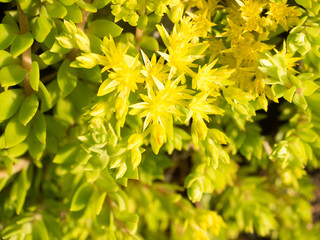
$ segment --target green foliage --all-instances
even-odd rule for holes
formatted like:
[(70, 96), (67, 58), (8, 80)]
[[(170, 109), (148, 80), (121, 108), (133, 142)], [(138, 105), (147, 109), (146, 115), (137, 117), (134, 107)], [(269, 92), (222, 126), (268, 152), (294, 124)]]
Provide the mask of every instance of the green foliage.
[[(191, 239), (251, 239), (255, 236), (273, 239), (318, 239), (320, 232), (320, 220), (313, 216), (314, 191), (320, 190), (311, 182), (320, 165), (320, 92), (319, 88), (320, 70), (320, 2), (316, 0), (294, 0), (182, 0), (0, 0), (3, 17), (0, 28), (0, 239)], [(272, 108), (277, 108), (278, 114), (272, 114)]]

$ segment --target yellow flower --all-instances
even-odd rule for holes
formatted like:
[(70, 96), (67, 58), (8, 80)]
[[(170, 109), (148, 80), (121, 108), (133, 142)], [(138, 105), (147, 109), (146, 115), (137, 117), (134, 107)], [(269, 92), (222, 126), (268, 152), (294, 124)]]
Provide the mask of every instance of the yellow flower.
[[(288, 53), (287, 50), (286, 46), (286, 42), (284, 40), (283, 44), (283, 48), (280, 53), (277, 49), (273, 49), (276, 53), (277, 54), (272, 57), (268, 57), (272, 60), (271, 61), (275, 61), (271, 58), (273, 58), (279, 61), (278, 62), (282, 63), (281, 66), (284, 69), (286, 69), (293, 73), (297, 73), (297, 71), (293, 68), (297, 65), (297, 61), (298, 61), (302, 58), (298, 57), (293, 57), (295, 53), (295, 52)], [(276, 65), (277, 65), (276, 61), (275, 64)]]
[(141, 72), (146, 78), (146, 88), (151, 87), (158, 84), (158, 82), (159, 82), (163, 83), (167, 78), (168, 80), (168, 72), (169, 68), (164, 65), (164, 60), (165, 59), (161, 58), (157, 61), (156, 56), (154, 53), (150, 61), (145, 53), (141, 50), (142, 55), (144, 63), (143, 70), (141, 70)]
[(189, 105), (189, 111), (186, 122), (187, 120), (188, 122), (191, 117), (196, 117), (199, 119), (205, 119), (206, 121), (210, 121), (210, 119), (208, 115), (213, 114), (222, 115), (224, 111), (224, 110), (218, 107), (213, 104), (216, 100), (215, 98), (209, 98), (209, 93), (201, 92), (194, 97)]
[(245, 21), (246, 22), (245, 26), (245, 31), (255, 31), (261, 33), (263, 30), (260, 24), (260, 14), (262, 11), (265, 4), (265, 3), (262, 2), (257, 0), (243, 0), (245, 1), (236, 0), (236, 1), (239, 5), (240, 6), (241, 16)]
[(196, 95), (192, 100), (188, 107), (189, 111), (186, 121), (187, 122), (189, 121), (192, 116), (193, 121), (192, 124), (192, 135), (193, 141), (196, 146), (198, 145), (198, 135), (203, 141), (207, 135), (207, 127), (204, 121), (205, 120), (209, 123), (210, 119), (208, 115), (213, 114), (222, 115), (224, 112), (224, 110), (218, 107), (213, 104), (216, 100), (215, 98), (207, 98), (209, 97), (209, 93), (201, 92)]
[(131, 60), (131, 64), (129, 65), (124, 61), (121, 66), (115, 67), (113, 68), (114, 72), (109, 72), (109, 78), (102, 83), (99, 88), (97, 96), (102, 96), (107, 94), (115, 90), (119, 93), (119, 97), (129, 98), (130, 92), (134, 92), (138, 88), (137, 83), (143, 83), (144, 79), (141, 75), (141, 71), (138, 60), (138, 55)]
[(289, 7), (287, 4), (287, 0), (285, 0), (281, 3), (274, 3), (270, 2), (270, 9), (267, 14), (278, 24), (280, 24), (282, 28), (286, 31), (288, 31), (289, 27), (293, 26), (298, 20), (298, 18), (297, 17), (301, 15), (301, 12), (299, 11), (294, 7)]
[(244, 30), (244, 28), (243, 26), (239, 24), (234, 22), (233, 20), (228, 17), (226, 18), (228, 23), (226, 28), (224, 29), (225, 31), (222, 35), (227, 37), (227, 41), (239, 41), (240, 38)]
[(138, 115), (145, 118), (143, 126), (143, 131), (145, 131), (150, 124), (150, 129), (151, 137), (150, 141), (154, 152), (158, 153), (160, 147), (167, 141), (167, 137), (172, 140), (173, 138), (173, 116), (177, 118), (184, 115), (178, 111), (177, 107), (187, 107), (186, 99), (190, 99), (193, 98), (189, 95), (190, 91), (185, 90), (186, 86), (178, 86), (181, 79), (181, 76), (174, 81), (167, 80), (166, 86), (159, 82), (160, 84), (156, 86), (160, 89), (155, 93), (152, 88), (148, 88), (148, 95), (141, 94), (140, 96), (143, 102), (137, 103), (130, 106), (132, 109), (130, 112), (131, 115)]
[(260, 39), (256, 40), (253, 34), (248, 32), (243, 35), (243, 37), (239, 38), (239, 41), (232, 44), (231, 48), (227, 49), (222, 52), (227, 53), (232, 53), (236, 59), (236, 67), (239, 67), (251, 61), (256, 63), (256, 65), (259, 58), (259, 52), (264, 52), (267, 50), (273, 49), (271, 48), (274, 47), (264, 43)]
[(161, 89), (155, 94), (152, 88), (148, 88), (148, 95), (141, 94), (140, 97), (144, 102), (137, 103), (130, 106), (132, 109), (129, 113), (133, 115), (139, 114), (140, 117), (146, 117), (144, 123), (144, 131), (150, 123), (156, 123), (160, 124), (165, 129), (165, 123), (166, 119), (172, 118), (172, 114), (178, 116), (182, 116), (184, 115), (177, 110), (176, 105), (185, 106), (186, 104), (184, 100), (192, 98), (188, 93), (184, 93), (186, 86), (177, 86), (179, 79), (175, 81), (171, 82), (171, 81), (165, 86), (162, 85)]
[(116, 45), (111, 35), (109, 40), (107, 37), (104, 37), (101, 47), (102, 52), (106, 55), (104, 56), (100, 56), (100, 59), (99, 64), (104, 66), (102, 70), (102, 72), (103, 72), (111, 68), (117, 68), (122, 65), (122, 64), (124, 60), (127, 55), (125, 54), (128, 48), (129, 47), (123, 47), (121, 43), (121, 42)]
[(198, 35), (200, 37), (207, 37), (208, 33), (212, 32), (211, 31), (211, 27), (216, 25), (216, 24), (211, 22), (210, 19), (211, 16), (208, 13), (208, 9), (203, 10), (205, 11), (199, 11), (195, 14), (191, 13), (192, 12), (187, 12), (187, 14), (191, 17), (194, 22), (194, 28), (197, 29)]
[(186, 73), (191, 76), (193, 76), (196, 74), (189, 68), (198, 66), (192, 62), (204, 56), (202, 54), (210, 44), (206, 43), (207, 42), (199, 43), (193, 39), (198, 33), (195, 27), (194, 23), (190, 17), (184, 17), (179, 25), (175, 25), (170, 36), (169, 35), (164, 27), (158, 25), (157, 28), (167, 48), (168, 54), (164, 52), (158, 52), (168, 63), (171, 68), (169, 79), (170, 79), (178, 72), (179, 74)]
[(195, 88), (205, 92), (211, 93), (209, 94), (215, 96), (221, 95), (219, 93), (219, 88), (222, 86), (230, 85), (234, 83), (228, 79), (232, 73), (233, 71), (234, 70), (223, 68), (213, 68), (218, 60), (217, 58), (215, 61), (208, 65), (206, 64), (202, 67), (199, 66), (199, 68), (198, 72), (192, 81), (192, 88)]

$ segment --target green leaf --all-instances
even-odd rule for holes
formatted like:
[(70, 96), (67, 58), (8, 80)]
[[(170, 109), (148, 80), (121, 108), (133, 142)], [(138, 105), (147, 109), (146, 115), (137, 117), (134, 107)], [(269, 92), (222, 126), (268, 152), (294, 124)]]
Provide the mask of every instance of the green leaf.
[(33, 125), (33, 130), (36, 137), (41, 143), (45, 144), (46, 142), (46, 120), (44, 114), (38, 111), (35, 115), (32, 123)]
[(88, 3), (83, 0), (77, 0), (77, 2), (76, 2), (79, 6), (80, 7), (84, 10), (90, 12), (95, 13), (93, 12), (97, 12), (97, 10), (92, 4)]
[(4, 11), (4, 15), (5, 15), (2, 20), (2, 23), (7, 24), (8, 24), (15, 27), (19, 33), (19, 27), (15, 17), (13, 13), (12, 15), (12, 12), (8, 11)]
[(57, 80), (55, 80), (46, 85), (48, 93), (49, 93), (51, 100), (50, 104), (44, 104), (41, 106), (41, 110), (44, 112), (50, 109), (55, 106), (58, 101), (58, 100), (61, 96), (61, 92), (58, 85)]
[(51, 98), (51, 97), (48, 91), (44, 85), (40, 80), (39, 82), (39, 90), (38, 95), (39, 93), (39, 98), (40, 98), (42, 102), (41, 105), (41, 111), (46, 111), (45, 106), (51, 106), (52, 101)]
[(0, 24), (0, 50), (8, 48), (12, 43), (18, 34), (19, 33), (18, 29), (11, 25), (7, 24)]
[(19, 215), (22, 209), (26, 198), (27, 192), (30, 186), (30, 181), (28, 178), (27, 169), (23, 169), (18, 178), (17, 182), (18, 186), (16, 204), (16, 213)]
[(49, 236), (47, 228), (43, 220), (41, 219), (36, 220), (38, 221), (33, 222), (32, 229), (32, 239), (35, 240), (50, 240), (51, 238)]
[(25, 98), (25, 100), (22, 105), (19, 112), (19, 119), (20, 123), (24, 125), (24, 126), (28, 124), (37, 112), (39, 105), (39, 101), (36, 95), (34, 94), (31, 95)]
[(30, 69), (29, 75), (30, 85), (33, 90), (38, 91), (40, 78), (40, 73), (39, 66), (38, 62), (34, 61), (33, 60), (31, 67), (31, 71)]
[(27, 137), (28, 150), (31, 156), (36, 160), (40, 160), (44, 152), (45, 148), (45, 144), (41, 143), (34, 134), (29, 134), (28, 139)]
[(320, 93), (316, 92), (315, 93), (311, 95), (306, 97), (306, 98), (308, 105), (312, 111), (316, 113), (316, 114), (320, 116), (320, 110), (319, 106), (320, 98)]
[(47, 37), (51, 31), (52, 27), (52, 25), (49, 19), (50, 19), (47, 12), (45, 7), (42, 7), (40, 11), (40, 16), (36, 18), (35, 22), (33, 25), (33, 35), (36, 40), (41, 43), (44, 42)]
[(77, 155), (79, 151), (79, 147), (78, 146), (73, 144), (74, 143), (71, 143), (66, 145), (62, 147), (61, 147), (57, 155), (54, 157), (53, 162), (57, 164), (64, 164), (75, 161)]
[(103, 192), (99, 197), (96, 202), (95, 207), (95, 211), (96, 215), (99, 215), (101, 211), (104, 204), (107, 193), (108, 192)]
[(86, 31), (86, 33), (89, 33), (99, 37), (102, 38), (106, 36), (109, 37), (110, 34), (112, 37), (116, 37), (120, 35), (123, 29), (113, 22), (103, 19), (97, 19), (99, 20), (92, 21), (89, 26), (89, 27)]
[(4, 135), (5, 137), (5, 142), (6, 148), (9, 148), (14, 146), (20, 143), (24, 140), (25, 140), (28, 135), (30, 128), (31, 125), (29, 124), (25, 126), (22, 125), (19, 120), (18, 115), (17, 115), (11, 119), (8, 123), (5, 129)]
[(87, 37), (89, 38), (90, 44), (91, 52), (94, 53), (100, 54), (101, 53), (101, 49), (100, 47), (102, 43), (102, 40), (98, 37), (92, 34), (89, 34), (88, 32)]
[(70, 67), (70, 60), (66, 59), (65, 59), (63, 63), (61, 65), (58, 71), (57, 78), (58, 85), (62, 93), (63, 97), (64, 97), (70, 94), (76, 86), (77, 84), (78, 79), (77, 74), (77, 69)]
[(62, 138), (66, 136), (66, 130), (67, 126), (63, 125), (62, 124), (59, 120), (51, 116), (47, 115), (46, 116), (46, 122), (48, 135), (52, 135), (58, 137), (58, 138)]
[(11, 148), (8, 149), (8, 154), (9, 156), (14, 158), (22, 156), (28, 149), (28, 143), (27, 145), (26, 141), (24, 141), (20, 143)]
[(305, 96), (309, 96), (313, 94), (319, 87), (319, 85), (318, 85), (314, 82), (310, 80), (306, 80), (308, 81), (303, 81), (302, 84), (303, 95)]
[(287, 89), (285, 86), (278, 84), (276, 85), (272, 85), (272, 91), (276, 98), (278, 98), (282, 97), (284, 93)]
[(283, 93), (283, 97), (289, 102), (291, 103), (294, 95), (296, 91), (296, 87), (294, 86), (291, 87), (291, 88), (287, 90)]
[(296, 0), (296, 3), (306, 8), (311, 8), (312, 6), (312, 0)]
[(137, 27), (142, 30), (145, 30), (148, 23), (148, 16), (146, 15), (143, 15), (139, 16), (139, 19), (137, 23)]
[(74, 106), (69, 97), (68, 99), (65, 98), (60, 98), (57, 103), (55, 110), (55, 117), (58, 119), (60, 119), (65, 122), (69, 125), (73, 125), (75, 122), (76, 118), (76, 114)]
[(26, 76), (27, 70), (23, 68), (19, 65), (10, 65), (3, 67), (0, 71), (0, 77), (1, 75), (0, 82), (2, 87), (8, 87), (16, 85), (22, 82)]
[(46, 2), (46, 6), (48, 13), (51, 18), (61, 18), (61, 19), (65, 17), (67, 13), (67, 9), (58, 1), (53, 1), (52, 4), (48, 2)]
[(111, 0), (93, 0), (93, 1), (92, 5), (98, 9), (100, 9), (106, 6), (110, 1)]
[(48, 50), (46, 51), (41, 54), (40, 55), (41, 60), (47, 65), (52, 65), (62, 60), (63, 58), (64, 60), (64, 56), (65, 55), (61, 54), (50, 52), (50, 50)]
[(15, 57), (19, 56), (32, 46), (32, 45), (34, 41), (32, 34), (29, 32), (25, 33), (27, 34), (22, 35), (18, 35), (13, 42), (10, 49), (10, 53)]
[(6, 168), (6, 172), (8, 176), (11, 176), (12, 175), (13, 161), (12, 159), (7, 156), (3, 156), (5, 157), (2, 157), (1, 161), (3, 162)]
[(70, 95), (74, 105), (78, 111), (79, 112), (80, 112), (84, 109), (83, 108), (89, 105), (91, 101), (90, 102), (91, 96), (89, 89), (88, 91), (87, 85), (86, 85), (81, 81), (79, 81), (76, 88), (74, 90)]
[[(21, 236), (21, 232), (24, 230), (24, 234), (27, 234), (31, 232), (31, 225), (30, 223), (26, 223), (21, 226), (21, 224), (14, 223), (16, 224), (11, 224), (6, 227), (1, 233), (2, 240), (3, 239), (9, 239), (9, 240), (17, 238), (15, 237), (17, 236)], [(26, 229), (22, 229), (23, 228), (24, 228)]]
[(115, 218), (123, 222), (124, 224), (131, 234), (137, 233), (136, 232), (138, 227), (139, 217), (138, 215), (133, 213), (127, 212), (119, 212), (115, 211)]
[(68, 12), (64, 19), (68, 21), (71, 21), (75, 23), (79, 23), (82, 22), (82, 13), (80, 9), (77, 5), (69, 5), (71, 6), (66, 6), (66, 8)]
[(58, 151), (58, 142), (57, 137), (50, 135), (48, 135), (46, 139), (46, 150), (51, 153), (56, 154)]
[(91, 184), (87, 183), (83, 183), (76, 191), (73, 197), (71, 204), (70, 211), (79, 211), (85, 208), (90, 198), (93, 191), (93, 188)]
[(62, 229), (61, 228), (60, 224), (57, 220), (55, 215), (51, 215), (51, 213), (43, 213), (42, 216), (43, 219), (45, 224), (47, 227), (48, 232), (50, 236), (50, 239), (62, 239), (61, 232)]
[(81, 76), (81, 78), (92, 82), (101, 83), (101, 72), (99, 67), (97, 66), (92, 67), (94, 68), (89, 69), (85, 69), (83, 68), (79, 69), (80, 72), (79, 76)]
[(108, 171), (110, 170), (104, 169), (106, 170), (102, 170), (100, 175), (96, 181), (97, 186), (103, 190), (107, 192), (114, 192), (118, 190), (119, 188), (118, 184), (115, 181), (110, 175)]
[(61, 0), (59, 1), (65, 5), (65, 6), (69, 6), (73, 5), (76, 1), (77, 0)]
[[(0, 137), (0, 147), (1, 151), (3, 149), (5, 149), (5, 139), (3, 133)], [(0, 188), (1, 190), (1, 186)]]
[(306, 109), (308, 105), (304, 96), (300, 94), (295, 94), (293, 98), (293, 103), (294, 103), (298, 106), (305, 110)]
[(27, 15), (32, 17), (37, 15), (38, 13), (39, 8), (41, 7), (41, 3), (40, 0), (18, 0), (18, 1), (23, 12)]
[(5, 67), (3, 66), (18, 64), (18, 65), (20, 64), (20, 60), (19, 58), (15, 58), (8, 52), (4, 50), (0, 50), (0, 68)]
[(23, 90), (21, 89), (11, 89), (0, 93), (0, 122), (2, 122), (4, 120), (8, 119), (14, 115), (17, 111), (22, 103), (24, 98)]
[(159, 46), (158, 41), (154, 38), (150, 36), (143, 36), (141, 42), (139, 43), (141, 48), (144, 50), (155, 52), (159, 50)]

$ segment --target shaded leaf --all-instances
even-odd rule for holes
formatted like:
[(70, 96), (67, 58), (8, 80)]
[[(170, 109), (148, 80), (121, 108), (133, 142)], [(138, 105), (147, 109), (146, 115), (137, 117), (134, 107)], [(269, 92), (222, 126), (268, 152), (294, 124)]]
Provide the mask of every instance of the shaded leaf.
[(33, 118), (37, 111), (39, 106), (39, 101), (36, 95), (34, 94), (31, 95), (25, 98), (25, 101), (23, 102), (19, 112), (19, 119), (20, 123), (24, 125), (24, 126), (28, 124), (32, 118)]
[(10, 46), (18, 34), (19, 33), (18, 29), (11, 25), (7, 24), (0, 24), (0, 48), (1, 50), (6, 48)]
[(5, 142), (6, 148), (9, 148), (14, 146), (20, 143), (24, 140), (25, 140), (28, 135), (31, 125), (29, 124), (25, 126), (22, 125), (19, 120), (18, 115), (17, 115), (11, 119), (8, 123), (5, 129), (4, 135), (5, 137)]
[(4, 120), (8, 119), (14, 115), (17, 111), (22, 103), (24, 99), (23, 89), (11, 89), (0, 93), (0, 122)]
[(23, 68), (19, 65), (10, 65), (3, 67), (0, 71), (0, 77), (1, 75), (0, 82), (2, 87), (7, 87), (16, 85), (22, 82), (26, 76), (27, 70)]
[(123, 29), (116, 24), (108, 20), (102, 19), (97, 19), (99, 20), (92, 21), (89, 26), (89, 28), (85, 31), (88, 33), (92, 34), (101, 38), (105, 37), (105, 36), (109, 37), (110, 34), (112, 37), (116, 37), (120, 35)]
[(58, 71), (57, 78), (58, 85), (64, 97), (71, 93), (76, 86), (77, 84), (78, 79), (77, 76), (77, 69), (73, 68), (70, 67), (70, 60), (66, 59), (65, 59), (63, 63), (61, 65)]
[(92, 185), (88, 183), (84, 183), (77, 189), (73, 197), (71, 204), (70, 211), (79, 211), (83, 209), (87, 204), (90, 198), (93, 191), (93, 189)]
[(32, 34), (30, 32), (26, 32), (28, 33), (22, 35), (18, 35), (13, 42), (10, 49), (10, 53), (15, 57), (19, 56), (32, 46), (32, 45), (34, 41)]

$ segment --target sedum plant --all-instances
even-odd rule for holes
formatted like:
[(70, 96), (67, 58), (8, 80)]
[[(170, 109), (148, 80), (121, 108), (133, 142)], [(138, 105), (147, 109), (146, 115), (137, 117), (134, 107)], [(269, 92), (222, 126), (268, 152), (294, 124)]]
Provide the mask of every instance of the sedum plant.
[(318, 239), (320, 231), (319, 219), (312, 216), (315, 185), (311, 183), (320, 164), (320, 92), (319, 88), (320, 68), (320, 2), (316, 0), (121, 0), (0, 0), (2, 13), (0, 28), (0, 231), (1, 239), (190, 239), (281, 239)]

